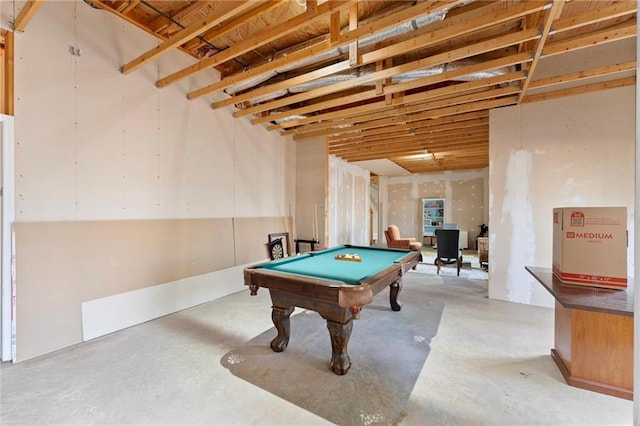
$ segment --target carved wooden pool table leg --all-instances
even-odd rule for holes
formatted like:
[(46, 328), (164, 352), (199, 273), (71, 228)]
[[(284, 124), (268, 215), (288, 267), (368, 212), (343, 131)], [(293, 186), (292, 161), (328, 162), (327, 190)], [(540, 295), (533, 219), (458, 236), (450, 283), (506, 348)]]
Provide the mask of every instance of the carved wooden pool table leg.
[(290, 316), (294, 310), (293, 306), (286, 308), (282, 308), (274, 306), (272, 309), (272, 320), (279, 334), (272, 340), (270, 345), (273, 351), (278, 352), (284, 351), (287, 347), (290, 335)]
[(332, 348), (332, 355), (330, 367), (335, 374), (342, 375), (346, 374), (349, 370), (351, 365), (351, 361), (347, 352), (347, 348), (353, 325), (353, 321), (349, 320), (346, 324), (343, 324), (329, 320), (327, 320), (327, 326), (330, 336)]
[(397, 300), (399, 292), (400, 292), (402, 288), (401, 283), (399, 280), (390, 285), (390, 304), (393, 311), (400, 311), (402, 306)]

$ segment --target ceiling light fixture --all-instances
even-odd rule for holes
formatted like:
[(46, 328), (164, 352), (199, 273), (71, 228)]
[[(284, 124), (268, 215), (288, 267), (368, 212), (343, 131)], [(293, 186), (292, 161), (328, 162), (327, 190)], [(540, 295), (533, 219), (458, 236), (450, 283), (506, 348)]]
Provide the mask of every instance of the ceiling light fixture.
[(406, 159), (416, 159), (431, 160), (435, 160), (435, 154), (431, 152), (430, 152), (425, 148), (423, 153), (404, 156), (401, 158)]

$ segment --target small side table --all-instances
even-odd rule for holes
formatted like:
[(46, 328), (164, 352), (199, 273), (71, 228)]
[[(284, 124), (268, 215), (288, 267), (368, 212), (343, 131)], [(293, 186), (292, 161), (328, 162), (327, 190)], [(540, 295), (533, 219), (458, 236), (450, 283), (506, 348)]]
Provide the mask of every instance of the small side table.
[(434, 239), (437, 237), (433, 234), (429, 235), (423, 235), (423, 243), (426, 244), (426, 240), (428, 237), (429, 241), (429, 245), (433, 247), (435, 245), (434, 243)]

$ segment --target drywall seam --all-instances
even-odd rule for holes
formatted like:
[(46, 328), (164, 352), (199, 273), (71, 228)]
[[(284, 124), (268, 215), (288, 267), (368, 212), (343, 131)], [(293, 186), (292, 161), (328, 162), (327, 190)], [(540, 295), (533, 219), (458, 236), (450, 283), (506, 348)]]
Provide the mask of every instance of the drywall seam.
[[(535, 238), (532, 213), (532, 198), (530, 194), (532, 182), (530, 183), (529, 176), (531, 175), (532, 157), (530, 152), (519, 149), (511, 152), (506, 169), (505, 195), (503, 201), (501, 223), (510, 228), (510, 245), (507, 268), (507, 292), (509, 301), (529, 304), (531, 300), (531, 282), (526, 286), (521, 282), (522, 270), (522, 265), (529, 264), (535, 251)], [(534, 242), (532, 244), (521, 244), (522, 241)]]

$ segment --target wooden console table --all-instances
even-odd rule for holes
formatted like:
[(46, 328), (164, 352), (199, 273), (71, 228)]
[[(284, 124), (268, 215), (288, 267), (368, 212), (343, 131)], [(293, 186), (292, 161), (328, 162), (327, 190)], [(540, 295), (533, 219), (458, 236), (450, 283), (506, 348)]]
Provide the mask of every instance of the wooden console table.
[(528, 266), (524, 268), (555, 297), (555, 348), (551, 348), (551, 355), (569, 385), (618, 397), (633, 400), (633, 294), (631, 281), (627, 291), (562, 284), (553, 274), (550, 268), (541, 268)]

